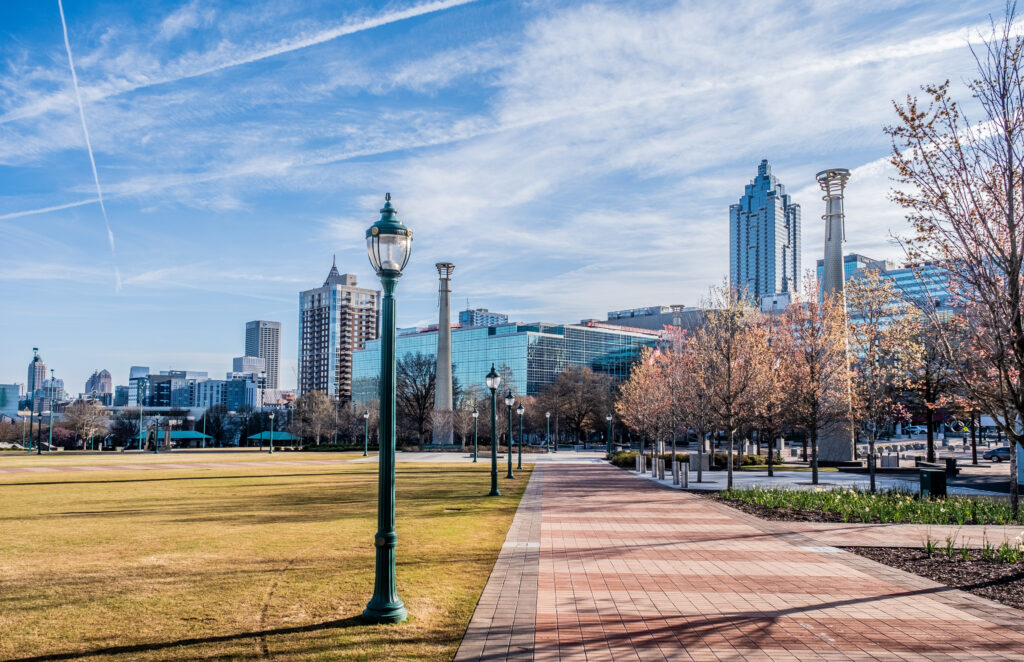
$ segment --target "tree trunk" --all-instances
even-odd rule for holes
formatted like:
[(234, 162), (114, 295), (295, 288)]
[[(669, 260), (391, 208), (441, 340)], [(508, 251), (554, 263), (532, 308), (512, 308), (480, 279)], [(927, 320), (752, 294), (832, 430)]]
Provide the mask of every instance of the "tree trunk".
[(971, 414), (971, 423), (970, 428), (972, 455), (972, 465), (978, 465), (977, 448), (977, 428), (976, 423), (977, 415), (973, 411)]
[(818, 448), (817, 429), (811, 434), (811, 458), (812, 480), (812, 484), (817, 485), (819, 481), (818, 478)]
[(929, 410), (926, 421), (927, 437), (927, 453), (926, 460), (931, 463), (936, 462), (935, 445), (934, 434), (930, 410)]
[(1018, 475), (1017, 462), (1017, 450), (1018, 442), (1010, 437), (1010, 470), (1011, 474), (1010, 485), (1010, 498), (1012, 514), (1012, 518), (1019, 521), (1019, 488), (1017, 479)]
[(698, 452), (697, 475), (697, 481), (698, 483), (702, 482), (702, 466), (704, 441), (704, 432), (702, 428), (698, 430)]
[(870, 480), (870, 492), (875, 494), (876, 490), (875, 463), (875, 434), (873, 426), (870, 433), (869, 440), (868, 465)]
[(733, 488), (733, 463), (734, 441), (735, 432), (733, 428), (730, 428), (727, 461), (727, 489), (730, 490)]
[(768, 458), (767, 462), (768, 466), (768, 476), (773, 478), (774, 474), (774, 451), (775, 439), (774, 435), (768, 439), (767, 447), (768, 454)]

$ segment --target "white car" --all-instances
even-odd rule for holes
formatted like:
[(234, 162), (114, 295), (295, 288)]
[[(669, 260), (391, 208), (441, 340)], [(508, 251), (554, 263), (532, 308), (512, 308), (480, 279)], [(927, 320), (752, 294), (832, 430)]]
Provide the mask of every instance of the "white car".
[(927, 434), (927, 427), (922, 425), (912, 425), (904, 428), (904, 432), (908, 434)]

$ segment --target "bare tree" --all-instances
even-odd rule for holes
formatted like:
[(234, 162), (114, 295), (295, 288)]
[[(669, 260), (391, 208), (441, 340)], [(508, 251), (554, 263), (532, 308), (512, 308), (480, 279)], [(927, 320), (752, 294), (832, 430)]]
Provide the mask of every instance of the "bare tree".
[[(1015, 450), (1024, 443), (1024, 260), (1024, 236), (1022, 200), (1024, 193), (1024, 79), (1022, 72), (1024, 39), (1016, 28), (1015, 4), (1009, 3), (1001, 26), (993, 22), (990, 34), (974, 52), (978, 76), (967, 84), (981, 111), (981, 121), (969, 121), (951, 95), (948, 82), (923, 86), (928, 101), (924, 103), (909, 95), (903, 103), (894, 104), (899, 123), (885, 129), (892, 139), (893, 157), (900, 187), (891, 196), (906, 209), (914, 233), (902, 241), (910, 260), (934, 260), (950, 268), (950, 286), (965, 315), (969, 339), (966, 351), (977, 360), (958, 368), (957, 376), (971, 399), (992, 416)], [(1019, 503), (1015, 452), (1011, 452), (1011, 500), (1014, 517), (1018, 515)], [(940, 335), (942, 351), (954, 366), (959, 349), (947, 337)]]
[(77, 400), (65, 408), (63, 418), (66, 426), (78, 436), (83, 442), (84, 447), (88, 447), (88, 443), (95, 436), (107, 430), (109, 422), (109, 412), (103, 405), (94, 400)]
[(324, 437), (333, 429), (335, 417), (334, 405), (328, 396), (321, 391), (315, 390), (304, 394), (295, 400), (291, 425), (292, 432), (305, 440), (313, 439), (318, 446)]
[(422, 451), (427, 429), (432, 419), (435, 401), (436, 375), (436, 362), (434, 358), (420, 353), (408, 353), (396, 363), (396, 401), (399, 417), (406, 428), (415, 430), (420, 448)]

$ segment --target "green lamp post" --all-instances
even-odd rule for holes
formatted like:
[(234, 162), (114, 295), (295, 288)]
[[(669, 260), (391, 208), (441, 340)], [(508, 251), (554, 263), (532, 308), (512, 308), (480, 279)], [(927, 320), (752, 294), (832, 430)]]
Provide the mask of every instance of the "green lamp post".
[(516, 411), (519, 417), (519, 432), (518, 451), (517, 470), (522, 470), (523, 437), (523, 417), (525, 409), (521, 403)]
[(546, 447), (548, 452), (551, 452), (550, 424), (551, 411), (545, 412), (546, 426)]
[(497, 418), (496, 392), (501, 382), (501, 377), (496, 372), (493, 363), (492, 367), (485, 380), (487, 386), (490, 391), (491, 417), (491, 488), (489, 496), (501, 496), (498, 487), (497, 454), (498, 439)]
[(474, 421), (474, 430), (473, 463), (476, 463), (478, 459), (478, 422), (479, 412), (475, 407), (472, 412), (472, 416)]
[(379, 437), (378, 528), (375, 538), (376, 560), (374, 593), (363, 613), (364, 620), (374, 623), (397, 623), (406, 620), (407, 612), (397, 593), (395, 559), (397, 540), (395, 528), (396, 377), (396, 327), (394, 290), (411, 253), (412, 232), (397, 220), (397, 212), (390, 203), (391, 195), (387, 192), (380, 219), (365, 232), (369, 259), (382, 283), (384, 295), (382, 301)]
[(274, 426), (275, 412), (271, 412), (268, 416), (269, 417), (270, 425), (269, 451), (271, 455), (274, 451), (273, 439), (274, 435)]
[(513, 448), (512, 419), (512, 408), (515, 403), (515, 397), (509, 389), (504, 400), (507, 408), (508, 445), (507, 443), (508, 453), (508, 471), (506, 477), (508, 479), (514, 479), (512, 462)]
[(364, 457), (368, 456), (368, 420), (370, 415), (368, 410), (364, 410), (363, 414), (364, 422), (364, 451), (363, 455)]
[(49, 410), (48, 451), (53, 451), (53, 417), (56, 391), (54, 378), (55, 369), (51, 369), (49, 408)]
[(612, 425), (613, 417), (611, 413), (606, 414), (607, 427), (606, 450), (607, 455), (610, 456), (612, 452)]

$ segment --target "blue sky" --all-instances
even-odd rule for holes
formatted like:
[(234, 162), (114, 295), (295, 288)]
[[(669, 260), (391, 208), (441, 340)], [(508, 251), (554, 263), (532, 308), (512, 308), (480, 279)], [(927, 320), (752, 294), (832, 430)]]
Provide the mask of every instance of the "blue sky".
[(690, 2), (322, 1), (210, 0), (129, 2), (64, 0), (67, 33), (110, 234), (101, 208), (68, 61), (57, 0), (0, 4), (0, 382), (23, 382), (33, 345), (76, 393), (93, 369), (107, 368), (124, 384), (130, 364), (208, 371), (218, 377), (241, 352), (245, 321), (258, 318), (282, 321), (282, 386), (295, 386), (298, 291), (321, 284), (336, 252), (340, 270), (357, 274), (361, 285), (377, 286), (365, 254), (363, 232), (376, 218), (386, 190), (417, 239), (399, 294), (399, 327), (436, 321), (436, 261), (454, 261), (453, 307), (489, 307), (525, 320), (574, 321), (637, 305), (697, 304), (709, 287), (728, 275), (728, 210), (765, 157), (804, 211), (803, 267), (811, 267), (822, 250), (821, 202), (813, 174), (826, 167), (850, 167), (847, 249), (878, 257), (899, 257), (888, 235), (905, 230), (900, 210), (887, 201), (889, 146), (881, 128), (894, 120), (891, 101), (947, 77), (960, 97), (973, 65), (968, 46), (1003, 2), (735, 2)]

